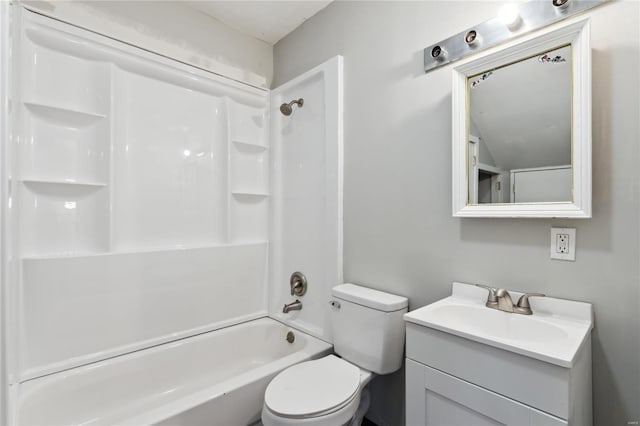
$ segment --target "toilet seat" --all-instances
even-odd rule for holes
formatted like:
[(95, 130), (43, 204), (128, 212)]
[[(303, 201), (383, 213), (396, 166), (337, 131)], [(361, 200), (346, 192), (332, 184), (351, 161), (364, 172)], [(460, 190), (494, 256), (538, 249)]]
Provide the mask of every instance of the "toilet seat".
[(277, 375), (268, 386), (265, 395), (265, 406), (275, 415), (286, 418), (297, 419), (324, 416), (339, 410), (350, 404), (359, 395), (360, 381), (360, 369), (353, 365), (333, 355), (329, 355), (321, 359), (300, 363), (288, 368)]

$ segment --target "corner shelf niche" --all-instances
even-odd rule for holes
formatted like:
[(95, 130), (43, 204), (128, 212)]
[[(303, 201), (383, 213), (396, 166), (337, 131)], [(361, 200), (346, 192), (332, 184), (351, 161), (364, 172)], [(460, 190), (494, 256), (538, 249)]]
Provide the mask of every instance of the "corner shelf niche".
[(230, 243), (268, 241), (269, 154), (266, 126), (266, 114), (265, 109), (239, 103), (229, 99), (228, 105), (229, 113), (229, 213), (228, 217), (229, 239)]
[(22, 252), (24, 256), (36, 256), (54, 253), (58, 255), (100, 253), (109, 251), (109, 194), (105, 184), (90, 182), (67, 182), (24, 179), (21, 186), (20, 199)]
[[(110, 98), (110, 76), (111, 64), (97, 57), (79, 56), (79, 51), (88, 49), (88, 43), (68, 43), (69, 39), (65, 40), (54, 33), (46, 30), (28, 30), (21, 44), (21, 55), (23, 59), (21, 89), (22, 99), (28, 103), (36, 104), (36, 108), (48, 115), (54, 114), (57, 118), (71, 118), (79, 120), (92, 120), (89, 116), (93, 115), (99, 118), (109, 112)], [(74, 45), (72, 50), (66, 49), (65, 45)], [(38, 106), (49, 107), (47, 112)]]
[(268, 195), (268, 174), (269, 170), (268, 155), (267, 147), (252, 144), (240, 143), (233, 143), (231, 148), (230, 157), (230, 189), (233, 194), (245, 194)]
[(230, 230), (229, 235), (231, 243), (244, 242), (268, 241), (268, 194), (233, 192), (230, 201), (230, 207), (229, 224)]
[(236, 144), (240, 144), (265, 147), (267, 143), (266, 136), (266, 130), (265, 121), (266, 123), (265, 109), (242, 104), (229, 99), (228, 105), (230, 122), (229, 121), (230, 140)]
[(37, 177), (34, 181), (46, 181), (66, 183), (78, 182), (108, 182), (110, 153), (109, 146), (109, 119), (103, 115), (26, 102), (23, 120), (24, 137), (20, 149), (22, 176)]
[[(41, 76), (45, 70), (39, 63), (26, 76), (23, 87), (26, 97), (22, 102), (21, 128), (23, 137), (19, 146), (20, 182), (18, 195), (20, 214), (20, 239), (22, 257), (45, 256), (75, 256), (108, 252), (110, 248), (110, 193), (109, 189), (110, 145), (110, 116), (96, 111), (106, 109), (103, 100), (108, 92), (108, 83), (98, 85), (97, 91), (89, 94), (77, 89), (64, 98), (60, 88), (50, 88), (36, 93), (29, 79)], [(93, 81), (96, 77), (89, 72), (99, 68), (102, 75), (107, 69), (105, 65), (85, 64), (79, 69), (71, 69), (72, 74), (82, 81)], [(75, 59), (69, 58), (56, 62), (56, 57), (48, 51), (43, 58), (49, 59), (54, 70), (59, 69), (63, 62), (68, 61), (75, 64)], [(37, 49), (38, 55), (43, 50)]]

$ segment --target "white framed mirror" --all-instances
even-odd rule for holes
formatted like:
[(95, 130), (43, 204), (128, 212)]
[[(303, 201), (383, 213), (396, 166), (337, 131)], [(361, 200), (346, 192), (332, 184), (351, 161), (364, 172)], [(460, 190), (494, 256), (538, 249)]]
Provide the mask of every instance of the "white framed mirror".
[(453, 68), (453, 217), (542, 217), (591, 218), (591, 58), (589, 40), (589, 20), (582, 20), (546, 28), (467, 60)]

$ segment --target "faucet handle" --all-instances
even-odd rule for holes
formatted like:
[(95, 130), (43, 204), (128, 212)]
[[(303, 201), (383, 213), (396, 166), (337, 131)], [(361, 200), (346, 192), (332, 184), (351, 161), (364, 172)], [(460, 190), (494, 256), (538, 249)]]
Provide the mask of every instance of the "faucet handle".
[(517, 312), (526, 315), (532, 315), (532, 311), (529, 302), (529, 297), (543, 297), (546, 295), (539, 293), (526, 293), (521, 296), (518, 301), (516, 305)]
[(529, 299), (529, 297), (545, 297), (545, 294), (537, 293), (524, 293), (519, 299), (516, 306), (522, 308), (530, 308)]
[(475, 284), (475, 286), (483, 288), (488, 290), (489, 294), (487, 300), (487, 304), (492, 303), (497, 303), (497, 299), (496, 292), (497, 289), (492, 287), (480, 284)]
[(294, 272), (290, 278), (290, 284), (291, 296), (302, 296), (306, 293), (307, 289), (307, 279), (302, 272)]

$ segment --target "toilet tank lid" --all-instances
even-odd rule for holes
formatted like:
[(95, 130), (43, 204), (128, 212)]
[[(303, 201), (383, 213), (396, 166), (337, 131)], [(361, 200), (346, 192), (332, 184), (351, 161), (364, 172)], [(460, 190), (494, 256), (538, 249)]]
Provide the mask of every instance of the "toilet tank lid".
[(332, 287), (332, 295), (337, 298), (358, 304), (381, 311), (388, 312), (402, 310), (408, 306), (408, 299), (404, 297), (348, 283)]

